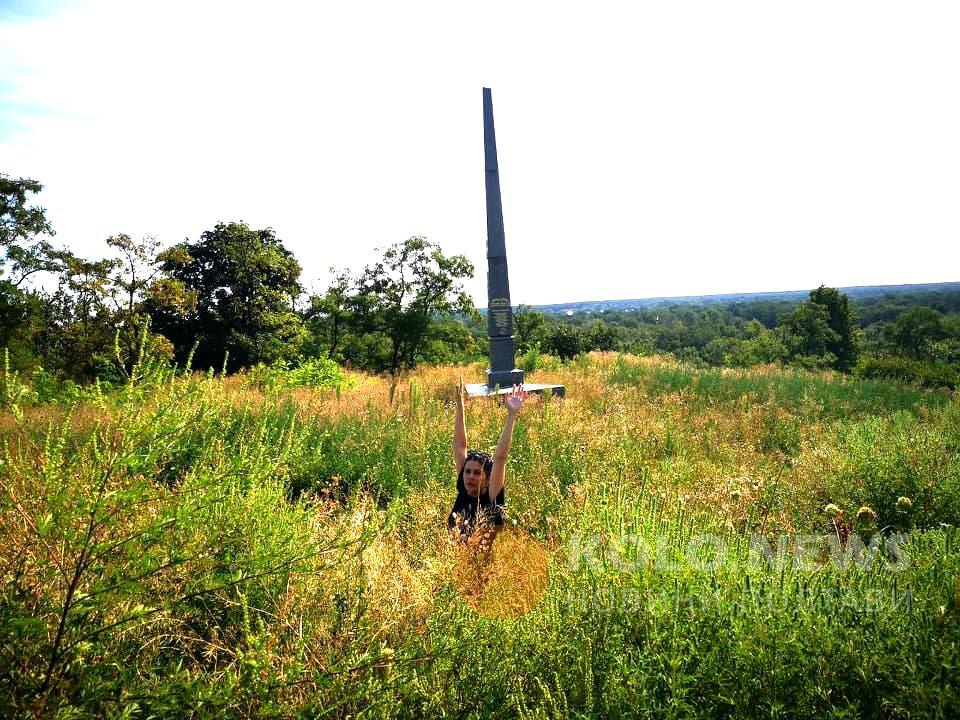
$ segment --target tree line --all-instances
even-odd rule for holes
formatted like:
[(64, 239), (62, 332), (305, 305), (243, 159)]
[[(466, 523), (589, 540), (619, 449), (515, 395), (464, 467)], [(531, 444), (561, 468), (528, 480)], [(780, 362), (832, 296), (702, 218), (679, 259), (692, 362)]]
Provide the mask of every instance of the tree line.
[(738, 302), (705, 305), (687, 304), (578, 314), (560, 318), (526, 306), (519, 307), (514, 315), (519, 351), (535, 358), (541, 352), (567, 359), (589, 350), (614, 350), (640, 354), (667, 354), (696, 365), (743, 367), (772, 363), (815, 369), (829, 369), (871, 377), (892, 377), (931, 386), (956, 387), (960, 373), (960, 291), (930, 291), (882, 296), (853, 300), (837, 289), (820, 286), (801, 302), (779, 300)]
[[(219, 223), (199, 236), (163, 249), (155, 239), (118, 234), (105, 240), (113, 256), (89, 260), (51, 243), (54, 232), (43, 209), (31, 204), (30, 196), (43, 188), (37, 181), (0, 175), (0, 341), (14, 370), (38, 368), (72, 380), (119, 380), (136, 360), (143, 337), (152, 355), (198, 369), (211, 368), (233, 371), (261, 363), (297, 363), (314, 358), (327, 358), (362, 369), (398, 375), (421, 360), (444, 361), (472, 360), (484, 351), (463, 321), (478, 317), (462, 282), (473, 275), (473, 266), (463, 255), (448, 256), (428, 239), (416, 236), (383, 249), (381, 258), (352, 275), (348, 270), (336, 271), (326, 292), (308, 295), (300, 283), (301, 265), (271, 229), (255, 229), (242, 222)], [(44, 289), (27, 281), (41, 274), (55, 279), (55, 289)]]
[[(31, 196), (43, 189), (39, 181), (0, 174), (0, 342), (13, 369), (50, 373), (60, 379), (113, 381), (122, 379), (138, 357), (142, 338), (154, 357), (199, 369), (236, 370), (262, 363), (296, 364), (322, 358), (356, 368), (398, 376), (419, 362), (452, 363), (482, 360), (487, 352), (485, 324), (462, 285), (475, 269), (463, 255), (448, 256), (434, 243), (417, 235), (383, 249), (381, 257), (358, 272), (333, 269), (326, 291), (305, 293), (299, 262), (270, 228), (255, 229), (242, 222), (219, 223), (196, 238), (163, 248), (154, 238), (118, 234), (105, 239), (112, 256), (88, 260), (53, 244), (54, 231), (43, 209), (32, 204)], [(589, 350), (669, 354), (692, 364), (740, 367), (771, 363), (830, 369), (873, 377), (897, 377), (927, 385), (956, 387), (960, 368), (960, 292), (932, 292), (853, 300), (835, 288), (818, 287), (801, 303), (779, 300), (706, 305), (683, 304), (558, 318), (521, 305), (514, 314), (519, 363), (533, 370), (541, 353), (567, 360)], [(31, 281), (43, 275), (56, 284), (47, 290)]]

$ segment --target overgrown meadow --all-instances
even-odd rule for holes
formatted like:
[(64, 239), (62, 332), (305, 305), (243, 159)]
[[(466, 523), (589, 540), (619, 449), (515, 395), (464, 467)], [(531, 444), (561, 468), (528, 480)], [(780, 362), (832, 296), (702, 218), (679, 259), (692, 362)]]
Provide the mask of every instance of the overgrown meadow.
[[(391, 390), (387, 380), (348, 373), (266, 369), (233, 376), (182, 374), (144, 363), (121, 388), (76, 390), (42, 403), (31, 401), (30, 383), (6, 374), (0, 418), (0, 715), (7, 717), (672, 717), (958, 717), (960, 696), (960, 396), (888, 382), (774, 369), (697, 370), (663, 359), (593, 354), (562, 366), (545, 358), (528, 380), (566, 384), (567, 400), (527, 401), (514, 436), (506, 487), (510, 526), (489, 548), (451, 543), (445, 523), (456, 489), (450, 449), (455, 381), (483, 381), (482, 366), (423, 368)], [(506, 411), (489, 400), (470, 400), (466, 409), (470, 445), (489, 450), (495, 443)]]

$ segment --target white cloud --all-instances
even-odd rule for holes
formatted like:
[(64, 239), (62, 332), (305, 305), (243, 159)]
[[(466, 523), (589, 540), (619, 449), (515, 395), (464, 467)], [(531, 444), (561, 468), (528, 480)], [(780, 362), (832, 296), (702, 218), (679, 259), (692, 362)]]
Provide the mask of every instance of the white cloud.
[(957, 30), (960, 12), (953, 4), (708, 2), (593, 4), (324, 3), (320, 4), (165, 3), (152, 6), (115, 2), (72, 5), (44, 18), (8, 20), (0, 26), (0, 84), (11, 108), (34, 108), (30, 115), (13, 115), (0, 144), (2, 171), (34, 177), (47, 186), (41, 198), (63, 242), (94, 255), (111, 232), (151, 233), (170, 243), (234, 218), (274, 228), (305, 266), (304, 281), (322, 289), (329, 264), (359, 266), (373, 257), (373, 248), (420, 233), (474, 260), (478, 273), (470, 288), (479, 304), (485, 304), (481, 86), (493, 87), (513, 301), (531, 302), (957, 279), (960, 167)]

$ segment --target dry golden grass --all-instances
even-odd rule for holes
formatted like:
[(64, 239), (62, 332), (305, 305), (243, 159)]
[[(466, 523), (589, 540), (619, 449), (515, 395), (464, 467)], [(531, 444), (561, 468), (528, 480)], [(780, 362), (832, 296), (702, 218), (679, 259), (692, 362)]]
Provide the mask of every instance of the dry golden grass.
[(548, 586), (550, 554), (544, 546), (526, 532), (515, 528), (507, 527), (494, 535), (480, 537), (459, 545), (456, 563), (451, 570), (453, 579), (468, 605), (479, 614), (492, 619), (515, 619), (529, 612), (542, 598)]

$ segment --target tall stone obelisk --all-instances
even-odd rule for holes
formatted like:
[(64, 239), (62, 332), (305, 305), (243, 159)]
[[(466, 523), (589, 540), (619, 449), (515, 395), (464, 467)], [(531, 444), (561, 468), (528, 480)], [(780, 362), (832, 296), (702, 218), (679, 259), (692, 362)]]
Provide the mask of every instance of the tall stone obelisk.
[(490, 367), (488, 371), (487, 387), (491, 389), (495, 386), (510, 387), (515, 384), (523, 384), (523, 371), (515, 368), (515, 349), (512, 310), (510, 298), (503, 218), (491, 91), (488, 87), (483, 89), (483, 107), (484, 129), (486, 207), (487, 220), (488, 300), (487, 313)]
[(487, 396), (497, 392), (501, 395), (509, 393), (514, 385), (522, 385), (526, 392), (561, 397), (565, 397), (565, 388), (561, 385), (524, 383), (524, 372), (515, 367), (515, 347), (513, 329), (513, 319), (509, 288), (504, 229), (491, 93), (489, 87), (483, 89), (486, 207), (487, 215), (488, 305), (487, 311), (490, 366), (488, 370), (486, 384), (468, 384), (466, 388), (469, 396)]

